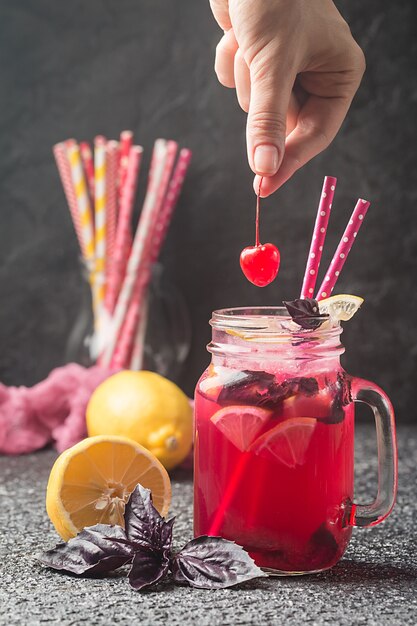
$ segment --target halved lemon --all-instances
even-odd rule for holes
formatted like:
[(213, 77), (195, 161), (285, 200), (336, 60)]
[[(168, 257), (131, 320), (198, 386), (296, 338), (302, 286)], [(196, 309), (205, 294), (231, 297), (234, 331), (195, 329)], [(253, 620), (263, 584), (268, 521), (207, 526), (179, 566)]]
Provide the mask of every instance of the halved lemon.
[(316, 418), (304, 417), (298, 417), (286, 420), (262, 435), (257, 439), (250, 448), (250, 451), (264, 458), (277, 462), (277, 461), (291, 468), (303, 465), (317, 422)]
[(51, 471), (47, 487), (46, 502), (47, 513), (59, 535), (66, 541), (77, 534), (85, 527), (99, 523), (125, 525), (123, 516), (125, 505), (131, 493), (138, 483), (151, 490), (154, 505), (163, 517), (167, 515), (171, 497), (171, 487), (168, 473), (155, 456), (142, 446), (127, 438), (115, 436), (98, 436), (85, 439), (62, 453), (56, 461)]
[(332, 319), (340, 321), (347, 321), (351, 319), (356, 312), (357, 312), (364, 301), (364, 299), (355, 295), (345, 294), (335, 295), (319, 301), (319, 310), (321, 314), (328, 314)]
[(262, 430), (267, 421), (271, 418), (272, 412), (258, 407), (242, 406), (235, 405), (226, 407), (218, 411), (211, 417), (211, 421), (226, 437), (231, 442), (241, 451), (246, 451)]

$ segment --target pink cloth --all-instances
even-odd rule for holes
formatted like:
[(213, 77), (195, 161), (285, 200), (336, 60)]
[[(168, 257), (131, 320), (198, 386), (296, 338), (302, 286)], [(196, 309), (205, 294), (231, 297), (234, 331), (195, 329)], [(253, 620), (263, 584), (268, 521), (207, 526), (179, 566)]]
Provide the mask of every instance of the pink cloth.
[(60, 453), (86, 436), (86, 427), (85, 414), (88, 401), (95, 388), (108, 377), (117, 371), (96, 366), (88, 368), (72, 363), (53, 370), (45, 380), (31, 388), (21, 387), (6, 387), (0, 383), (0, 453), (11, 454), (20, 454), (35, 451), (52, 442)]

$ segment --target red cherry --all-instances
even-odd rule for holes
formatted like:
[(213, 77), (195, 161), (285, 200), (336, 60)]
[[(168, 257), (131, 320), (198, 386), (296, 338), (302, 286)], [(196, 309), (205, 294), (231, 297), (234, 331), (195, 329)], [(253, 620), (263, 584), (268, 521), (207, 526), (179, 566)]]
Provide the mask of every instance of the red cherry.
[(271, 283), (277, 276), (280, 264), (280, 253), (276, 246), (270, 243), (247, 247), (241, 252), (240, 259), (241, 269), (248, 280), (258, 287), (264, 287)]

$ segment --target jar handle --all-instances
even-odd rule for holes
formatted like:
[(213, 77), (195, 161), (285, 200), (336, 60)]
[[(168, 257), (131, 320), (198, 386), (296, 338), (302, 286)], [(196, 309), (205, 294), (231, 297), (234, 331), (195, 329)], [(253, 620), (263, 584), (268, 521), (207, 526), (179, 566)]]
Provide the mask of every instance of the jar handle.
[(350, 518), (350, 525), (362, 527), (374, 526), (383, 521), (390, 513), (394, 505), (397, 491), (397, 447), (394, 411), (391, 403), (385, 392), (372, 382), (357, 378), (351, 378), (352, 398), (354, 402), (361, 402), (372, 408), (375, 418), (378, 454), (378, 490), (374, 503), (362, 505), (353, 503)]

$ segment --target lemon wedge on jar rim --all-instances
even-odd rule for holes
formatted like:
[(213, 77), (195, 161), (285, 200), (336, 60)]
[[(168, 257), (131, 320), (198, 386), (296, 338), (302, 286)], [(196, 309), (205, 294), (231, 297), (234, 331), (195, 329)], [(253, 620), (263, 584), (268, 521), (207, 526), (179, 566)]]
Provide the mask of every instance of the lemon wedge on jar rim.
[(347, 321), (351, 319), (359, 309), (364, 301), (361, 297), (349, 294), (341, 294), (339, 295), (335, 295), (319, 301), (319, 308), (320, 314), (328, 314), (332, 320)]

